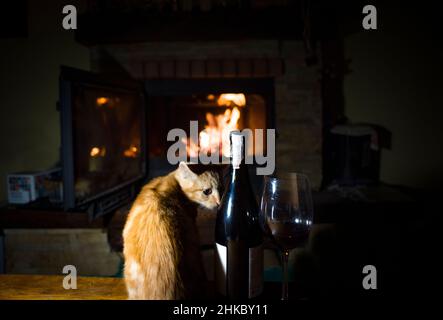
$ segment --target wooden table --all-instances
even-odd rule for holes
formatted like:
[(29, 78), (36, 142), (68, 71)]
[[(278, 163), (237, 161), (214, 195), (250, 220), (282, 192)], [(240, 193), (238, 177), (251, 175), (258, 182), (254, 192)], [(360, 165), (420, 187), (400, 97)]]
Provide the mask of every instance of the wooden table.
[(63, 282), (64, 276), (46, 275), (0, 275), (0, 300), (123, 300), (127, 299), (127, 294), (123, 278), (110, 278), (80, 277), (77, 278), (77, 289), (73, 289), (67, 290), (63, 288)]
[[(77, 277), (77, 289), (72, 289), (68, 290), (63, 288), (63, 282), (64, 276), (52, 275), (22, 275), (4, 274), (0, 276), (0, 300), (127, 300), (127, 293), (123, 278), (91, 277)], [(263, 298), (270, 301), (279, 300), (280, 296), (281, 284), (278, 282), (265, 282)], [(215, 299), (212, 292), (214, 290), (214, 283), (210, 281), (209, 286), (211, 293), (208, 297), (209, 301)], [(292, 282), (290, 288), (292, 294), (291, 298), (296, 297)]]

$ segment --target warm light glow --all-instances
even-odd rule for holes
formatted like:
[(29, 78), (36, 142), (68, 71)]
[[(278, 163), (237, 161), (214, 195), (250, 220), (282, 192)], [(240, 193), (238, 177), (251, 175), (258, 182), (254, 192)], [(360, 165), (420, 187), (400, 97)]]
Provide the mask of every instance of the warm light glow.
[[(227, 107), (223, 114), (214, 115), (213, 113), (206, 113), (206, 124), (203, 130), (199, 134), (198, 141), (194, 141), (191, 139), (183, 139), (182, 142), (186, 144), (188, 156), (197, 157), (201, 151), (207, 154), (212, 154), (219, 151), (220, 156), (230, 157), (230, 145), (229, 136), (230, 132), (239, 129), (239, 120), (241, 115), (239, 107), (244, 107), (246, 104), (246, 99), (244, 94), (240, 93), (225, 93), (220, 95), (216, 102), (218, 106), (223, 106)], [(209, 94), (206, 98), (210, 101), (216, 100), (214, 94)]]
[(92, 157), (103, 156), (101, 157), (105, 156), (106, 152), (106, 148), (104, 147), (101, 148), (97, 147), (92, 147), (90, 151), (90, 156)]
[(96, 147), (93, 147), (90, 152), (90, 156), (93, 157), (95, 157), (99, 155), (100, 153), (100, 148)]
[(204, 130), (199, 133), (199, 142), (200, 146), (195, 142), (190, 139), (182, 141), (186, 144), (188, 154), (192, 157), (197, 157), (200, 151), (210, 154), (217, 152), (229, 158), (230, 150), (229, 134), (231, 131), (238, 130), (238, 122), (240, 118), (240, 111), (236, 106), (232, 109), (226, 109), (224, 113), (216, 116), (213, 114), (208, 112), (206, 115), (206, 119), (207, 123)]
[(132, 146), (130, 147), (124, 151), (124, 156), (127, 157), (132, 158), (136, 158), (137, 156), (138, 148), (134, 146)]
[(246, 99), (244, 94), (240, 93), (226, 93), (220, 95), (216, 103), (220, 106), (225, 106), (230, 107), (234, 105), (237, 106), (241, 107), (246, 105)]
[(210, 144), (210, 135), (205, 131), (201, 131), (199, 135), (200, 143), (200, 145), (204, 147), (204, 148), (208, 148)]
[(109, 102), (109, 99), (105, 97), (100, 97), (96, 99), (96, 102), (98, 106), (102, 106)]

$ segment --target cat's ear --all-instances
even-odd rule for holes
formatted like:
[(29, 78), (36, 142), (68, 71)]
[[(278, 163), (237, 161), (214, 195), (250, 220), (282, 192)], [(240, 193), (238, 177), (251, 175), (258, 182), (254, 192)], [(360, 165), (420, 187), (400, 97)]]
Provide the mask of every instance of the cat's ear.
[(181, 173), (190, 177), (192, 176), (196, 176), (197, 175), (193, 172), (191, 170), (187, 164), (183, 161), (182, 160), (179, 164), (179, 170)]
[(186, 163), (182, 161), (183, 162), (180, 162), (179, 166), (176, 172), (176, 178), (182, 186), (186, 186), (188, 184), (193, 182), (197, 177), (197, 175), (193, 172), (190, 169)]

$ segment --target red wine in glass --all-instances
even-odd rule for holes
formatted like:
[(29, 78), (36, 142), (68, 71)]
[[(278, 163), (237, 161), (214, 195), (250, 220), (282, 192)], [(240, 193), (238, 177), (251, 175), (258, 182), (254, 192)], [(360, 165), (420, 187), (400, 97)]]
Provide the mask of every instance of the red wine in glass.
[(309, 220), (307, 223), (285, 222), (280, 221), (276, 220), (268, 220), (267, 223), (270, 233), (270, 235), (275, 244), (282, 250), (290, 250), (295, 248), (303, 244), (307, 239), (309, 235), (310, 227)]
[(283, 272), (282, 300), (288, 300), (288, 262), (290, 250), (302, 244), (308, 237), (313, 219), (313, 209), (310, 186), (308, 178), (304, 175), (295, 173), (288, 173), (274, 177), (265, 177), (259, 218), (264, 232), (268, 234), (281, 251)]

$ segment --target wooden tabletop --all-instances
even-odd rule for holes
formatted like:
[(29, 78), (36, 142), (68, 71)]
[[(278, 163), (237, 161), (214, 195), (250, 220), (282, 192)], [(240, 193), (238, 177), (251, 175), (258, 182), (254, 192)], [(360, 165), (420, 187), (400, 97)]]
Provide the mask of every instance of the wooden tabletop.
[(77, 277), (77, 289), (73, 289), (67, 290), (63, 288), (63, 282), (64, 276), (40, 275), (0, 275), (0, 300), (123, 300), (127, 299), (127, 295), (124, 280), (119, 278)]

